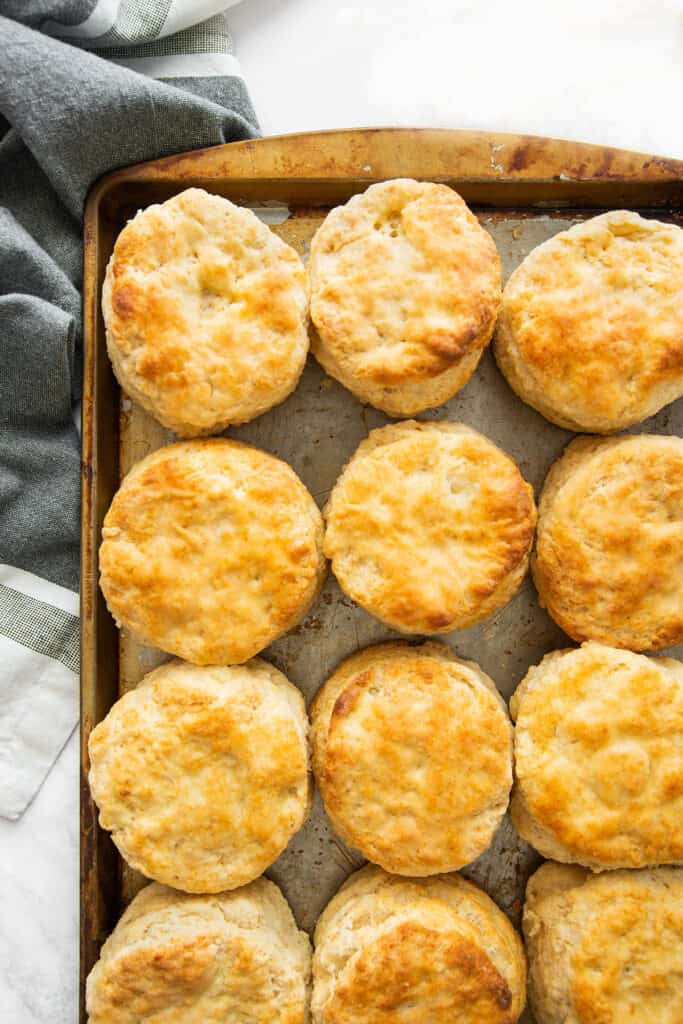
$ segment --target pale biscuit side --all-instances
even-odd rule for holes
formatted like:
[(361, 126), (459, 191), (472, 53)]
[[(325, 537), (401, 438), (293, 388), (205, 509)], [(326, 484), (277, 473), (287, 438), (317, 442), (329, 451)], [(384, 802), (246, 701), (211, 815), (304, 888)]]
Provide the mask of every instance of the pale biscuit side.
[(673, 867), (638, 871), (615, 871), (595, 876), (584, 868), (550, 863), (545, 864), (529, 879), (522, 924), (529, 958), (529, 1000), (538, 1024), (591, 1024), (598, 1019), (615, 1023), (635, 1019), (641, 1024), (677, 1024), (683, 1013), (683, 983), (679, 972), (683, 947), (683, 872)]
[(206, 896), (189, 896), (153, 882), (137, 895), (102, 948), (100, 958), (88, 976), (86, 998), (90, 1024), (137, 1024), (142, 1020), (162, 1019), (169, 1024), (216, 1024), (248, 1014), (251, 1024), (307, 1024), (309, 1019), (307, 1006), (310, 971), (310, 946), (307, 936), (298, 930), (286, 901), (275, 884), (262, 878), (235, 892)]
[[(479, 999), (487, 1008), (487, 1021), (515, 1022), (525, 1002), (525, 961), (521, 941), (505, 917), (483, 892), (454, 874), (419, 880), (399, 879), (370, 865), (351, 876), (324, 911), (316, 927), (312, 1010), (314, 1024), (338, 1024), (352, 1020), (363, 1008), (364, 1018), (373, 1024), (397, 1019), (396, 1013), (409, 1024), (417, 1024), (435, 1012), (455, 1014), (464, 1022), (479, 1019), (467, 1016)], [(464, 977), (460, 967), (467, 964)]]

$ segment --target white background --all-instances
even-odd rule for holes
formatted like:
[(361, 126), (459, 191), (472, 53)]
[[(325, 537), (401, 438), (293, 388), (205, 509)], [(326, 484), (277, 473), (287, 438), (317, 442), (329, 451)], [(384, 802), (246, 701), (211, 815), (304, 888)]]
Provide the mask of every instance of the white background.
[(247, 0), (229, 13), (237, 52), (265, 133), (389, 124), (507, 130), (572, 138), (683, 158), (683, 1), (671, 0), (412, 0)]
[[(518, 0), (373, 0), (247, 0), (229, 13), (236, 51), (266, 134), (320, 128), (385, 124), (480, 128), (545, 134), (625, 147), (683, 158), (683, 3), (672, 0), (573, 0), (569, 2)], [(0, 1021), (7, 1024), (73, 1024), (76, 1019), (77, 940), (77, 750), (74, 736), (32, 806), (18, 825), (0, 821)]]

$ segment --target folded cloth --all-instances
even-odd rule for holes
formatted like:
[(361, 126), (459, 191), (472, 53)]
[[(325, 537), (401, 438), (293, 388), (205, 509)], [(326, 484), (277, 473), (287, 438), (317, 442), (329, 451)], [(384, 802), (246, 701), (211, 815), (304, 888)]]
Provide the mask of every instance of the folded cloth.
[(0, 0), (0, 817), (17, 818), (31, 801), (78, 719), (78, 534), (80, 471), (79, 442), (74, 412), (80, 396), (81, 336), (81, 218), (87, 192), (97, 177), (114, 168), (184, 150), (255, 136), (258, 126), (234, 55), (224, 15), (226, 0)]

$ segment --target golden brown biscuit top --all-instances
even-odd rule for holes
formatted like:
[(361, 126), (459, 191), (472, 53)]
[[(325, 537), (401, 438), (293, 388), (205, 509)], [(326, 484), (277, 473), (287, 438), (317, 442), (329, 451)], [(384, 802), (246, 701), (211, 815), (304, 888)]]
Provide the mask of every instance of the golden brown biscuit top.
[(683, 872), (665, 868), (637, 872), (617, 871), (596, 875), (573, 868), (545, 864), (530, 882), (531, 901), (530, 912), (525, 909), (525, 931), (529, 926), (553, 959), (545, 967), (547, 992), (558, 993), (558, 978), (565, 974), (567, 985), (565, 1015), (551, 1018), (577, 1024), (626, 1024), (632, 1020), (642, 1024), (679, 1024), (683, 1016)]
[(532, 668), (511, 700), (511, 712), (516, 718), (515, 743), (515, 771), (519, 793), (530, 814), (578, 860), (634, 867), (683, 861), (683, 664), (672, 659), (648, 658), (591, 642), (579, 649), (549, 653), (538, 667)]
[(455, 1020), (468, 1024), (512, 1024), (517, 1019), (509, 986), (480, 944), (476, 930), (438, 901), (422, 900), (401, 915), (397, 914), (347, 964), (324, 1011), (324, 1024), (355, 1024), (361, 1014), (364, 1024), (450, 1024)]
[(376, 184), (330, 212), (312, 240), (309, 271), (311, 284), (311, 315), (323, 341), (340, 364), (356, 378), (384, 386), (428, 378), (443, 372), (472, 350), (487, 342), (500, 302), (500, 261), (493, 241), (457, 193), (446, 186), (401, 179)]
[(307, 937), (296, 929), (292, 915), (277, 887), (263, 878), (237, 891), (204, 897), (192, 897), (153, 883), (136, 896), (105, 945), (87, 984), (87, 1005), (90, 1024), (137, 1024), (164, 1020), (165, 1024), (220, 1024), (237, 1019), (242, 1024), (304, 1024), (308, 1020), (305, 1005), (310, 955)]
[[(683, 888), (679, 885), (672, 891), (666, 884), (659, 887), (659, 892), (643, 892), (640, 886), (624, 880), (617, 893), (608, 887), (594, 895), (585, 911), (590, 914), (581, 944), (574, 956), (574, 976), (572, 994), (579, 1022), (592, 1022), (598, 1013), (609, 1024), (636, 1019), (641, 1024), (677, 1024), (683, 1017)], [(596, 970), (596, 961), (605, 956), (605, 970)]]
[(683, 231), (677, 226), (643, 218), (629, 211), (612, 211), (561, 232), (532, 251), (510, 277), (503, 292), (501, 324), (514, 341), (515, 361), (520, 360), (525, 378), (525, 390), (533, 390), (566, 426), (591, 430), (613, 430), (641, 420), (683, 392)]
[(324, 568), (321, 551), (322, 519), (312, 498), (289, 465), (266, 453), (230, 439), (212, 439), (167, 445), (136, 465), (123, 481), (104, 520), (100, 562), (102, 589), (113, 615), (147, 642), (198, 664), (230, 664), (247, 660), (297, 621), (316, 594)]
[(217, 892), (244, 884), (261, 874), (276, 858), (307, 817), (310, 800), (305, 708), (301, 694), (284, 676), (266, 662), (256, 659), (243, 666), (199, 668), (176, 660), (151, 672), (136, 689), (123, 696), (90, 735), (90, 788), (100, 811), (100, 825), (109, 831), (128, 862), (154, 879), (190, 892)]
[(325, 909), (315, 931), (313, 1018), (316, 1024), (348, 1024), (361, 1018), (369, 1024), (408, 1022), (416, 1024), (448, 1024), (455, 1019), (467, 1024), (515, 1022), (525, 1001), (525, 962), (522, 944), (505, 916), (481, 890), (454, 873), (423, 879), (400, 879), (369, 865), (351, 876)]
[(247, 419), (285, 397), (301, 371), (307, 354), (307, 302), (305, 272), (299, 256), (250, 211), (200, 189), (188, 189), (163, 204), (148, 207), (127, 224), (116, 241), (103, 294), (103, 305), (112, 360), (134, 396), (153, 411), (164, 424), (188, 436)]
[(511, 459), (475, 430), (456, 423), (407, 421), (372, 431), (361, 444), (336, 483), (325, 511), (327, 525), (324, 548), (342, 588), (369, 611), (400, 630), (431, 633), (466, 627), (482, 617), (482, 609), (498, 607), (497, 592), (513, 575), (521, 580), (533, 535), (536, 515), (532, 491)]
[(445, 645), (432, 643), (416, 648), (396, 642), (370, 648), (344, 661), (316, 698), (313, 709), (314, 766), (328, 814), (345, 839), (387, 870), (405, 874), (427, 874), (463, 866), (484, 850), (507, 805), (511, 781), (511, 727), (503, 704), (492, 683), (475, 664), (459, 660)]
[(537, 545), (533, 567), (541, 598), (561, 627), (576, 640), (592, 639), (636, 650), (662, 649), (683, 640), (683, 440), (674, 436), (639, 435), (601, 440), (579, 438), (571, 443), (549, 474), (541, 496)]

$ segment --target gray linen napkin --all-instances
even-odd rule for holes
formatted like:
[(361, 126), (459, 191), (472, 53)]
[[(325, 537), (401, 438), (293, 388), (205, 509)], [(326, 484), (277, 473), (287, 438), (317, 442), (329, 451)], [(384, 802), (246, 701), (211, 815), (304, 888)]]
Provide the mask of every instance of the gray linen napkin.
[(17, 819), (31, 800), (78, 719), (78, 540), (80, 460), (75, 411), (80, 395), (81, 337), (81, 218), (87, 192), (94, 181), (112, 168), (185, 150), (255, 136), (256, 120), (234, 55), (220, 0), (0, 0), (0, 816)]

